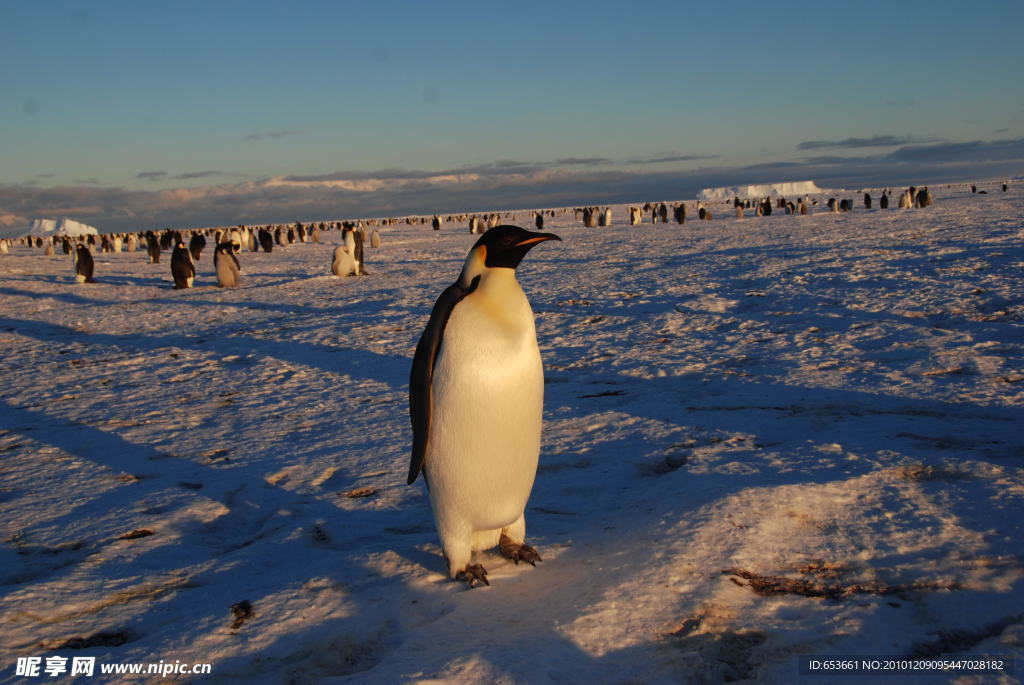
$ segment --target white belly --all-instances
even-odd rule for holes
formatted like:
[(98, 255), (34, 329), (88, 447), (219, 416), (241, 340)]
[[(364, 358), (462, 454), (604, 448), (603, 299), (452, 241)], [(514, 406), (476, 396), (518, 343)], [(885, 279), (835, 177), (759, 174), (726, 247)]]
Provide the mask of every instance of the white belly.
[(233, 261), (229, 255), (221, 255), (217, 262), (216, 273), (219, 282), (222, 287), (235, 287), (237, 283), (237, 269)]
[(485, 276), (478, 289), (456, 306), (446, 327), (434, 372), (432, 387), (433, 404), (430, 441), (425, 461), (432, 505), (439, 523), (455, 519), (467, 523), (474, 531), (491, 530), (509, 525), (523, 513), (536, 473), (540, 444), (543, 396), (543, 371), (535, 333), (533, 313), (511, 269), (494, 269)]
[(334, 252), (332, 267), (332, 273), (337, 276), (348, 276), (355, 268), (355, 261), (347, 250), (345, 246), (338, 246)]

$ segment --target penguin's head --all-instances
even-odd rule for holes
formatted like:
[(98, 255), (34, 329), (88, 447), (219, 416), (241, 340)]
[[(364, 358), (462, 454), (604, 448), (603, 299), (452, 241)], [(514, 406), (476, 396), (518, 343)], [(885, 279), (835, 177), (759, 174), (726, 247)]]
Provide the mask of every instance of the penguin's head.
[(516, 226), (508, 225), (502, 225), (489, 229), (474, 245), (467, 256), (459, 281), (463, 288), (471, 288), (475, 278), (481, 275), (485, 268), (516, 268), (530, 249), (538, 243), (550, 240), (562, 240), (556, 235), (549, 233), (532, 232)]
[(474, 245), (474, 251), (482, 248), (484, 265), (491, 268), (495, 267), (516, 268), (532, 247), (542, 242), (552, 240), (562, 240), (556, 234), (529, 231), (519, 227), (510, 225), (501, 225), (488, 230)]

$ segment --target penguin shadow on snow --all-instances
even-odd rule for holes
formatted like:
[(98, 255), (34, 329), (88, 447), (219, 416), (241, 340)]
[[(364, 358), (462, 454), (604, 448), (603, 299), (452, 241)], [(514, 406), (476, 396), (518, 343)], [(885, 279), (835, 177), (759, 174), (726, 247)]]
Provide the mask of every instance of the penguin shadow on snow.
[(356, 317), (361, 324), (362, 317), (379, 314), (383, 308), (393, 309), (391, 300), (374, 300), (340, 301), (336, 304), (325, 305), (320, 304), (296, 305), (271, 302), (238, 300), (231, 294), (245, 291), (245, 286), (229, 289), (223, 289), (216, 286), (208, 288), (196, 288), (188, 289), (193, 291), (200, 290), (204, 295), (225, 292), (224, 300), (203, 300), (192, 298), (165, 297), (148, 300), (147, 303), (204, 307), (210, 307), (216, 309), (227, 307), (257, 311), (277, 312), (305, 317), (314, 317), (318, 319), (317, 327), (324, 328), (322, 317), (335, 317), (340, 324), (344, 324), (347, 317)]
[(73, 305), (90, 306), (100, 306), (123, 305), (123, 302), (93, 299), (80, 294), (81, 290), (77, 288), (73, 291), (55, 291), (43, 294), (41, 293), (19, 289), (7, 286), (0, 286), (0, 294), (15, 297), (22, 297), (34, 299), (42, 297), (50, 298)]
[(101, 274), (102, 283), (119, 287), (148, 287), (163, 288), (173, 286), (173, 281), (161, 278), (148, 278), (144, 277), (110, 274)]
[(0, 329), (7, 328), (41, 340), (60, 339), (73, 340), (77, 343), (95, 346), (106, 353), (111, 349), (149, 353), (157, 350), (190, 346), (222, 355), (255, 356), (268, 357), (333, 373), (347, 374), (357, 381), (376, 381), (397, 388), (408, 382), (409, 358), (382, 354), (367, 350), (341, 346), (335, 347), (308, 342), (296, 343), (283, 340), (269, 340), (246, 335), (235, 335), (218, 339), (211, 333), (209, 338), (192, 339), (181, 336), (118, 335), (92, 332), (87, 333), (56, 324), (29, 320), (0, 317)]
[[(61, 509), (38, 525), (52, 531), (81, 530), (81, 516), (100, 511), (129, 511), (155, 533), (138, 541), (119, 539), (118, 530), (104, 530), (70, 542), (38, 540), (47, 557), (46, 565), (33, 564), (32, 548), (22, 545), (16, 554), (3, 554), (21, 565), (5, 581), (23, 586), (33, 583), (73, 582), (79, 565), (120, 545), (147, 545), (122, 566), (108, 570), (109, 582), (122, 577), (134, 587), (141, 572), (155, 580), (177, 577), (164, 592), (150, 599), (153, 609), (112, 627), (102, 610), (91, 619), (52, 623), (42, 636), (44, 644), (61, 644), (83, 633), (119, 632), (126, 640), (101, 652), (108, 662), (164, 658), (167, 643), (182, 634), (197, 637), (229, 627), (232, 604), (249, 600), (256, 618), (248, 628), (259, 631), (259, 620), (273, 622), (261, 600), (291, 594), (310, 583), (332, 582), (344, 588), (354, 585), (357, 591), (345, 592), (345, 617), (312, 621), (253, 652), (219, 660), (214, 671), (226, 678), (234, 671), (251, 672), (260, 661), (278, 666), (309, 667), (320, 676), (350, 674), (372, 667), (401, 639), (394, 625), (399, 606), (381, 612), (378, 602), (393, 593), (394, 582), (346, 551), (355, 548), (361, 557), (403, 548), (384, 530), (409, 528), (413, 520), (430, 518), (425, 502), (413, 510), (343, 509), (329, 502), (330, 491), (317, 496), (290, 491), (266, 481), (265, 463), (247, 464), (243, 461), (204, 464), (127, 441), (115, 433), (4, 402), (3, 410), (13, 433), (56, 448), (111, 471), (137, 476), (69, 511)], [(225, 513), (209, 522), (176, 520), (169, 529), (161, 526), (161, 516), (210, 499), (222, 505)], [(256, 569), (244, 561), (253, 553), (268, 561)], [(36, 653), (46, 652), (34, 641), (18, 648)], [(358, 542), (367, 536), (377, 539), (373, 545)], [(37, 537), (30, 528), (24, 535), (29, 541)], [(126, 521), (125, 529), (138, 524)]]

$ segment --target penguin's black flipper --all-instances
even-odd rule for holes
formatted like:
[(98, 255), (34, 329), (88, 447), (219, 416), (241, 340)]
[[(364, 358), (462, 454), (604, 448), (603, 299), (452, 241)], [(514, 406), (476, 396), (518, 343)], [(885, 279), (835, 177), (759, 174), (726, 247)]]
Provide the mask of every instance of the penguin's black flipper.
[(441, 344), (445, 327), (454, 307), (474, 289), (477, 281), (475, 279), (472, 286), (467, 289), (457, 282), (444, 290), (433, 307), (429, 321), (418, 343), (413, 361), (410, 379), (410, 411), (413, 433), (413, 442), (410, 468), (407, 483), (412, 485), (423, 468), (429, 438), (431, 405), (431, 386), (434, 366)]

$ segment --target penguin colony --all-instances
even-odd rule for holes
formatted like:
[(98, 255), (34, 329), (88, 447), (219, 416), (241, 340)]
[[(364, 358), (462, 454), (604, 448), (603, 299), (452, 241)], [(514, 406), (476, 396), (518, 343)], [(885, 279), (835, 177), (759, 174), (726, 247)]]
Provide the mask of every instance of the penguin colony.
[[(515, 220), (515, 212), (488, 212), (477, 214), (438, 215), (349, 221), (224, 227), (178, 231), (171, 230), (81, 236), (73, 239), (61, 236), (40, 237), (26, 236), (17, 240), (0, 239), (0, 254), (8, 254), (10, 246), (16, 242), (43, 250), (45, 256), (54, 255), (58, 245), (63, 254), (72, 256), (77, 282), (96, 282), (91, 273), (87, 281), (78, 271), (79, 253), (77, 245), (86, 245), (90, 263), (94, 249), (102, 253), (135, 252), (143, 248), (150, 264), (159, 264), (164, 251), (171, 250), (171, 274), (175, 289), (186, 289), (195, 286), (197, 267), (210, 237), (217, 247), (225, 241), (233, 245), (231, 261), (237, 269), (232, 273), (216, 271), (217, 255), (215, 251), (215, 274), (221, 287), (238, 287), (240, 267), (238, 256), (242, 250), (270, 252), (297, 243), (319, 243), (323, 231), (339, 230), (344, 233), (343, 245), (335, 249), (330, 266), (330, 272), (341, 277), (366, 274), (363, 247), (367, 241), (373, 249), (381, 246), (380, 232), (375, 229), (367, 236), (366, 227), (428, 224), (437, 232), (447, 223), (468, 225), (471, 234), (482, 235), (505, 220)], [(743, 219), (752, 208), (756, 216), (770, 216), (774, 207), (790, 215), (807, 216), (819, 201), (802, 197), (790, 202), (785, 198), (735, 198), (731, 201), (737, 219)], [(648, 215), (652, 224), (673, 222), (684, 225), (687, 217), (687, 203), (648, 202), (641, 206), (628, 206), (627, 211), (630, 226), (643, 225)], [(543, 230), (545, 216), (565, 215), (570, 212), (587, 227), (612, 227), (614, 218), (611, 207), (588, 207), (536, 210), (529, 213), (537, 230)], [(934, 201), (928, 188), (912, 186), (897, 194), (897, 206), (903, 209), (927, 208)], [(856, 204), (852, 198), (829, 198), (826, 204), (829, 211), (837, 213), (853, 211)], [(877, 206), (881, 211), (889, 208), (894, 192), (887, 188), (877, 194)], [(693, 204), (698, 219), (713, 220), (711, 209), (698, 202)], [(863, 208), (870, 211), (875, 203), (871, 193), (864, 191)], [(969, 183), (971, 193), (985, 195), (988, 191)], [(999, 184), (1003, 192), (1007, 192), (1009, 181)]]

